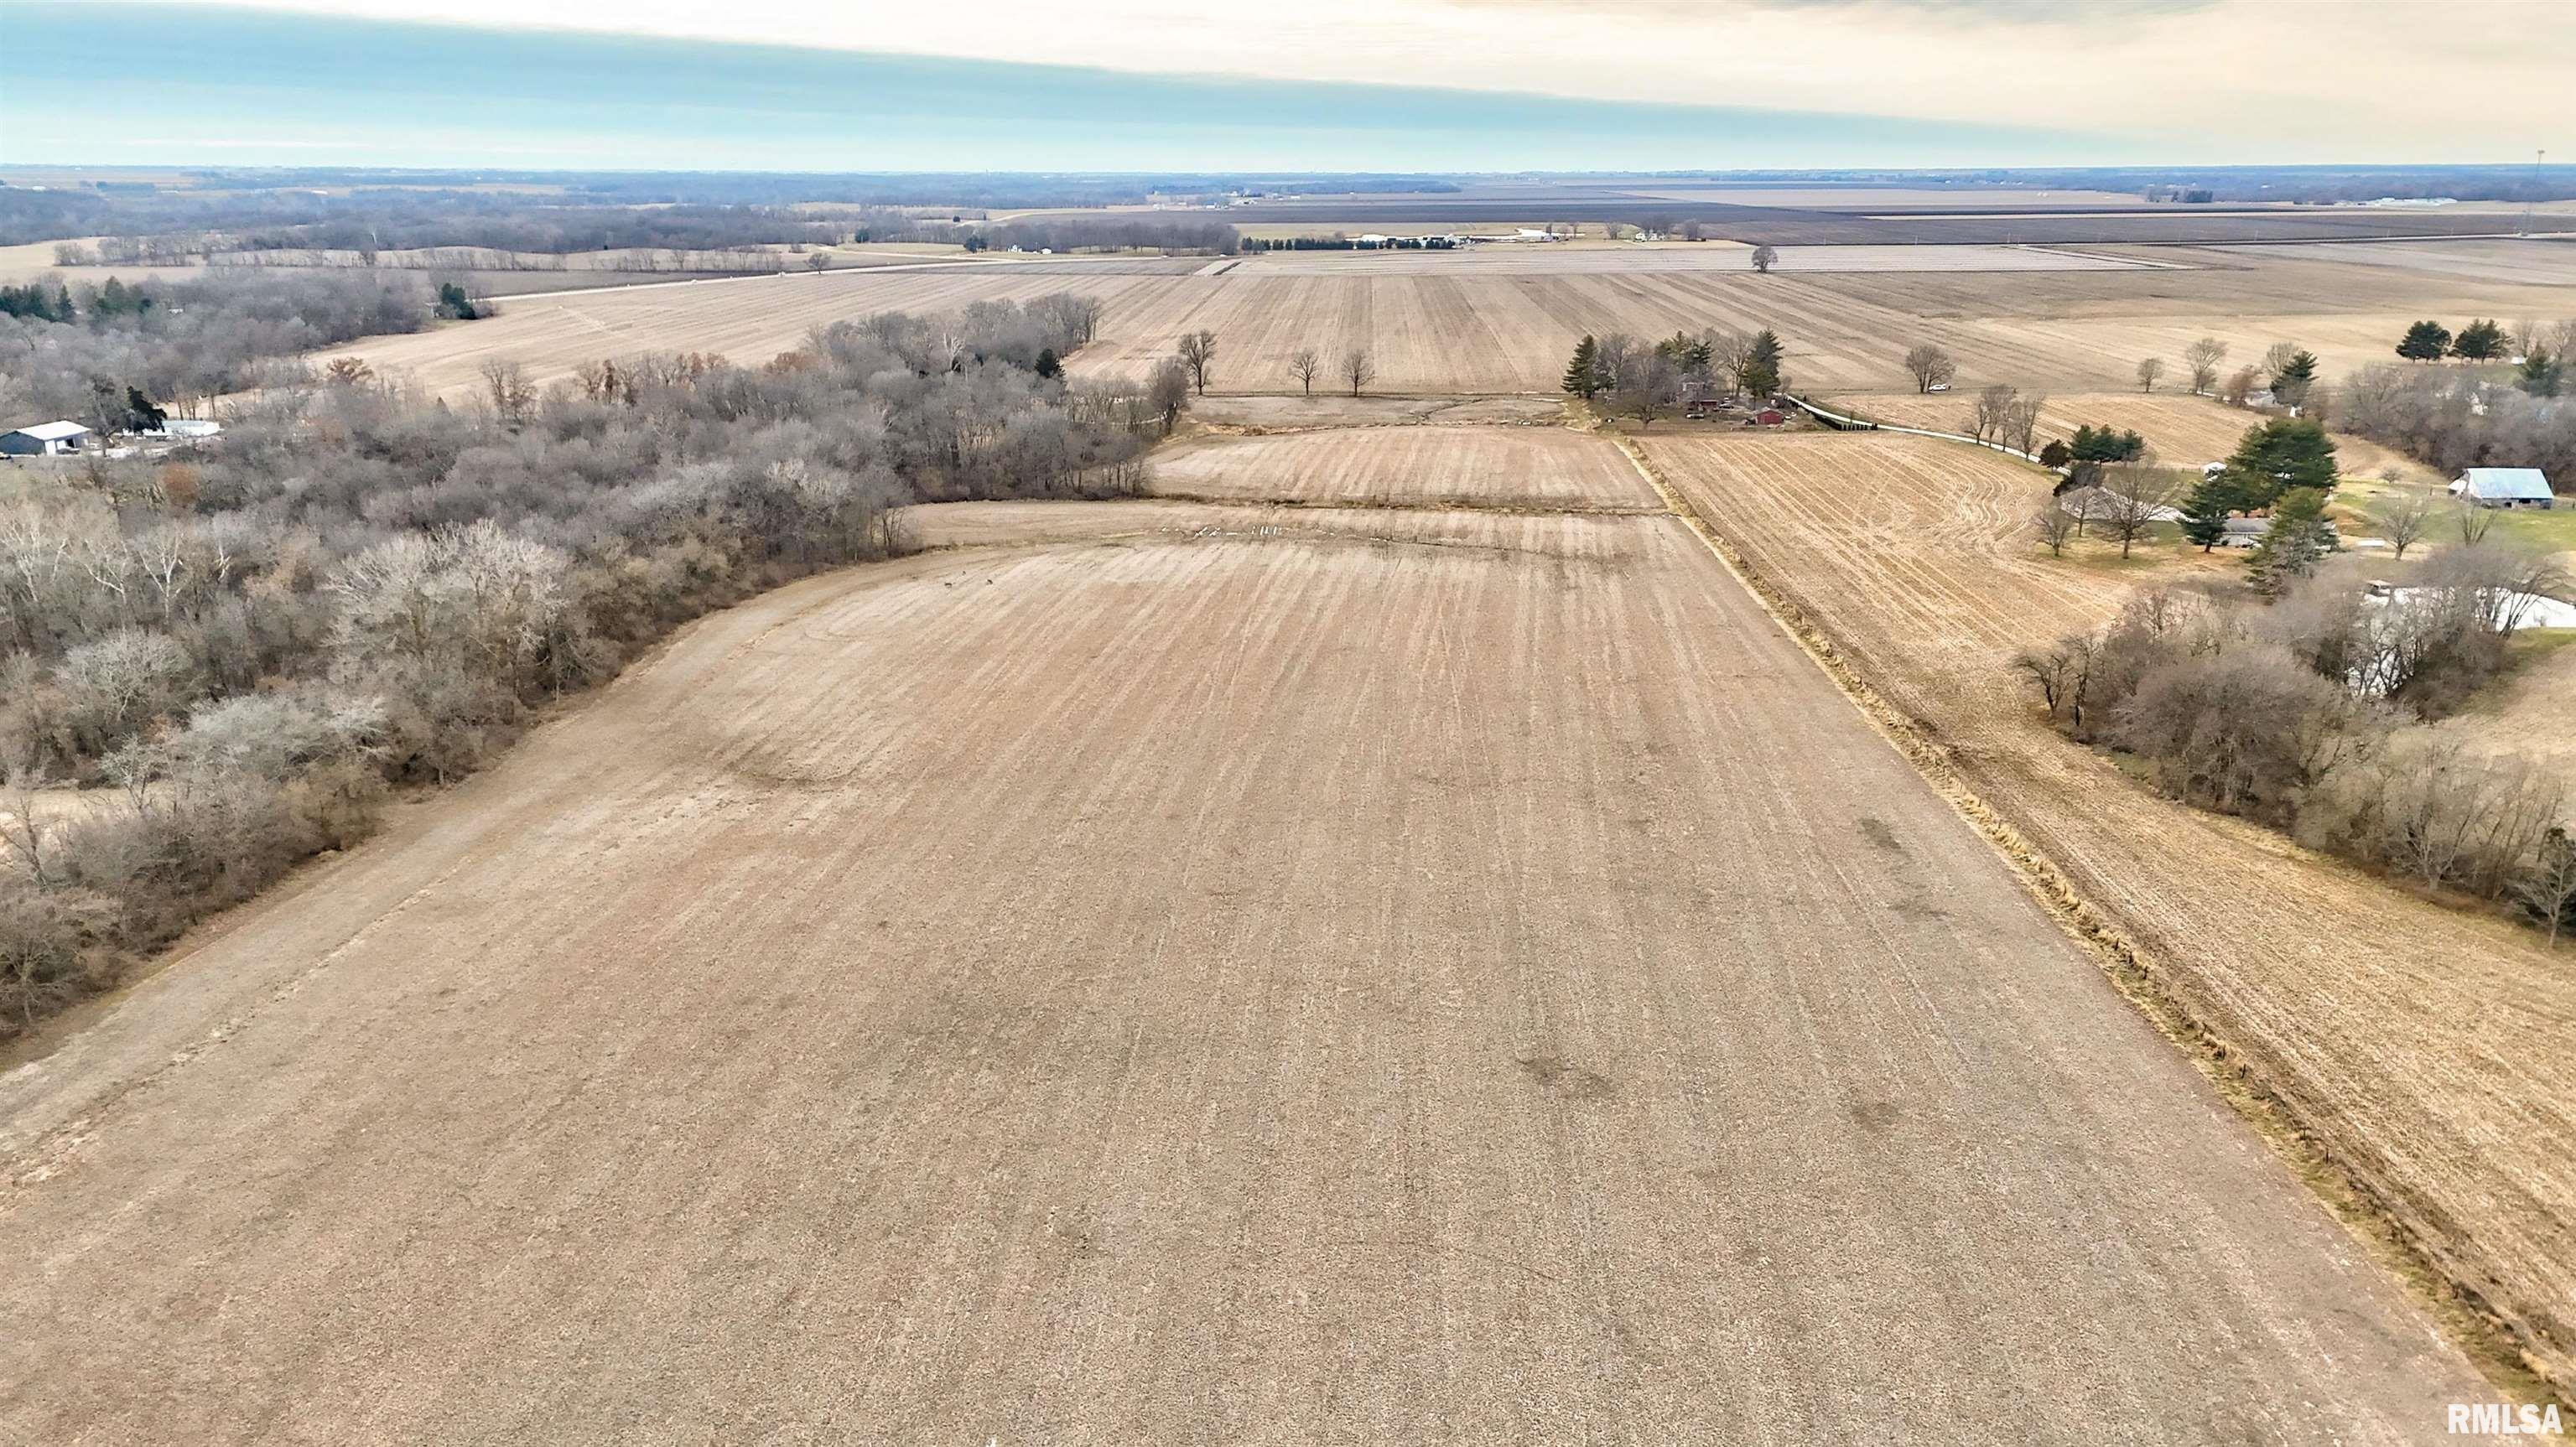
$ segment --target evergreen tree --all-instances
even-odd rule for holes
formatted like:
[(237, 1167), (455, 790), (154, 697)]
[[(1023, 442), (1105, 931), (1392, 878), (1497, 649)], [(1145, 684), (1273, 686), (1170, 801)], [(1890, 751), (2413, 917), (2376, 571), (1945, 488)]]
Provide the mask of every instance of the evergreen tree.
[(1588, 333), (1581, 338), (1566, 369), (1561, 384), (1561, 390), (1589, 401), (1601, 390), (1602, 380), (1599, 373), (1596, 338)]
[(2517, 386), (2532, 397), (2553, 398), (2559, 396), (2564, 380), (2564, 363), (2545, 350), (2536, 347), (2517, 368)]
[(2447, 353), (2452, 339), (2450, 331), (2435, 321), (2423, 320), (2412, 324), (2396, 348), (2397, 354), (2407, 359), (2427, 362), (2440, 359)]
[(2498, 323), (2492, 320), (2473, 320), (2462, 328), (2452, 345), (2454, 355), (2473, 361), (2490, 360), (2503, 354), (2505, 346), (2504, 334)]
[(2042, 465), (2051, 468), (2062, 468), (2068, 466), (2073, 455), (2067, 441), (2052, 438), (2040, 451), (2039, 460)]
[(1061, 362), (1051, 348), (1043, 348), (1037, 356), (1033, 365), (1033, 370), (1039, 378), (1051, 380), (1058, 378), (1062, 372)]
[(1786, 387), (1787, 379), (1782, 369), (1784, 348), (1776, 333), (1766, 328), (1757, 333), (1748, 346), (1745, 362), (1739, 374), (1739, 380), (1744, 391), (1757, 398), (1769, 397)]
[(2224, 471), (2205, 475), (2186, 494), (2179, 506), (2182, 517), (2181, 529), (2186, 538), (2209, 552), (2225, 534), (2225, 525), (2233, 511), (2241, 507), (2241, 498)]
[(2250, 585), (2265, 598), (2278, 598), (2314, 571), (2331, 549), (2323, 513), (2325, 494), (2315, 488), (2294, 488), (2282, 494), (2273, 508), (2270, 527), (2249, 558), (2248, 571)]
[(167, 411), (155, 405), (146, 394), (136, 387), (129, 386), (126, 393), (127, 399), (126, 411), (129, 430), (139, 432), (160, 430), (166, 422)]
[(2227, 461), (2224, 471), (2242, 506), (2257, 509), (2267, 507), (2286, 490), (2305, 487), (2324, 492), (2333, 488), (2337, 476), (2333, 442), (2317, 422), (2303, 419), (2275, 419), (2249, 429)]
[(2303, 349), (2294, 351), (2272, 377), (2271, 388), (2277, 400), (2294, 409), (2302, 405), (2316, 378), (2319, 363), (2314, 354)]

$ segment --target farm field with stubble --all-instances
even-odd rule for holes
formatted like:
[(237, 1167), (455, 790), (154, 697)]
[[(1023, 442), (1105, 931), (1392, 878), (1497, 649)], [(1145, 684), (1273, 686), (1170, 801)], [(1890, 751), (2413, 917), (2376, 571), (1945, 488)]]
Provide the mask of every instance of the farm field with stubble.
[(2080, 896), (2147, 951), (2158, 982), (2281, 1097), (2335, 1160), (2352, 1167), (2429, 1254), (2524, 1330), (2550, 1371), (2569, 1372), (2570, 1300), (2576, 1300), (2576, 982), (2537, 936), (2492, 916), (2433, 905), (2246, 823), (2166, 801), (2045, 728), (2008, 665), (2014, 650), (2108, 620), (2139, 586), (2206, 563), (2189, 553), (2160, 572), (2053, 561), (2034, 545), (2028, 522), (2049, 494), (2045, 473), (1962, 445), (1876, 433), (1645, 439), (1644, 453), (1763, 577), (1816, 623), (1895, 709), (1919, 724), (1947, 764), (2065, 875)]
[[(485, 360), (517, 360), (539, 384), (569, 376), (582, 362), (646, 351), (711, 351), (749, 363), (798, 345), (813, 327), (891, 309), (936, 311), (1073, 289), (1105, 300), (1101, 336), (1070, 361), (1075, 375), (1142, 379), (1186, 331), (1211, 330), (1220, 338), (1210, 389), (1220, 393), (1295, 393), (1290, 358), (1311, 347), (1330, 369), (1354, 347), (1372, 354), (1375, 392), (1409, 395), (1554, 394), (1565, 357), (1581, 334), (1626, 331), (1646, 338), (1710, 326), (1775, 329), (1788, 345), (1790, 377), (1803, 390), (1885, 392), (1909, 386), (1900, 357), (1915, 342), (1944, 346), (1958, 361), (1963, 392), (1995, 381), (2050, 392), (2112, 393), (2130, 387), (2140, 357), (2176, 358), (2198, 336), (2219, 336), (2244, 363), (2285, 339), (2316, 351), (2330, 376), (2383, 359), (2414, 317), (2558, 316), (2569, 296), (2542, 265), (2501, 268), (2494, 248), (2530, 247), (2550, 258), (2566, 244), (2533, 242), (2405, 242), (2419, 266), (2361, 265), (2330, 259), (2371, 243), (2277, 255), (2286, 248), (2088, 247), (2079, 251), (1992, 247), (1783, 248), (1784, 270), (1756, 276), (1732, 247), (1497, 246), (1463, 253), (1278, 253), (1240, 258), (1044, 259), (892, 265), (842, 273), (638, 288), (506, 302), (500, 318), (405, 336), (370, 339), (339, 349), (456, 401), (476, 395)], [(2444, 271), (2439, 248), (2475, 245), (2474, 262)], [(1806, 250), (1839, 257), (1838, 269), (1806, 269), (1797, 259)]]
[(797, 583), (704, 621), (468, 784), (220, 925), (0, 1087), (9, 1163), (0, 1227), (0, 1419), (37, 1441), (1048, 1441), (2416, 1442), (2486, 1384), (1677, 517), (1576, 512), (1639, 505), (1606, 438), (1395, 427), (1191, 444), (1208, 474), (1292, 482), (1310, 465), (1366, 477), (1369, 448), (1502, 449), (1432, 493), (1497, 506), (1537, 467), (1553, 512), (1391, 507), (1386, 486), (1313, 488), (1368, 508), (1157, 501), (920, 508), (924, 554)]

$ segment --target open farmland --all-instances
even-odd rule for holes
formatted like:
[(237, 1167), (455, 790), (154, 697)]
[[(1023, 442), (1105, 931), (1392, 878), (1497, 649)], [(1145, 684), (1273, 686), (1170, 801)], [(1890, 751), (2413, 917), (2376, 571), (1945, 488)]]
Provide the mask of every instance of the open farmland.
[(2032, 545), (2023, 522), (2048, 493), (2043, 473), (1966, 446), (1876, 434), (1817, 434), (1792, 438), (1649, 438), (1644, 450), (1756, 570), (1821, 626), (1895, 708), (1921, 723), (1954, 768), (2146, 952), (2154, 978), (2267, 1082), (2447, 1268), (2523, 1326), (2562, 1381), (2576, 1364), (2576, 1220), (2576, 980), (2532, 935), (2502, 921), (2420, 902), (2245, 824), (2157, 799), (2102, 758), (2061, 741), (2038, 721), (2005, 663), (2015, 648), (2105, 620), (2129, 592), (2128, 574), (2049, 559)]
[(2180, 265), (2106, 270), (1752, 273), (1748, 268), (1674, 273), (1588, 269), (1660, 254), (1533, 246), (1491, 262), (1438, 257), (1431, 270), (1381, 274), (1400, 254), (1277, 256), (1229, 260), (1046, 260), (884, 267), (834, 274), (686, 284), (512, 302), (499, 318), (406, 337), (367, 340), (345, 349), (453, 399), (472, 396), (486, 358), (519, 360), (539, 382), (564, 377), (585, 360), (646, 350), (699, 350), (757, 362), (798, 344), (811, 327), (886, 309), (930, 310), (1073, 289), (1105, 299), (1103, 334), (1072, 361), (1076, 374), (1142, 378), (1185, 331), (1214, 330), (1221, 344), (1212, 384), (1218, 392), (1294, 392), (1288, 357), (1310, 346), (1331, 362), (1353, 346), (1372, 351), (1378, 392), (1412, 395), (1554, 392), (1565, 357), (1582, 333), (1622, 331), (1649, 337), (1708, 326), (1775, 329), (1787, 342), (1793, 383), (1826, 391), (1887, 391), (1908, 385), (1899, 359), (1917, 341), (1943, 345), (1959, 360), (1962, 390), (1995, 381), (2051, 392), (2113, 392), (2129, 385), (2139, 357), (2175, 359), (2193, 338), (2218, 335), (2244, 360), (2285, 339), (2317, 351), (2329, 377), (2383, 359), (2415, 316), (2551, 316), (2568, 309), (2565, 288), (2203, 249), (2142, 248), (2113, 255)]
[(1661, 510), (1658, 498), (1621, 453), (1591, 437), (1559, 427), (1407, 427), (1314, 430), (1253, 437), (1208, 437), (1161, 450), (1154, 458), (1154, 491), (1167, 494), (1230, 500), (1278, 499), (1300, 503), (1390, 505), (1461, 504), (1485, 507), (1571, 510)]
[[(1146, 502), (920, 509), (926, 539), (985, 543), (799, 583), (712, 619), (471, 783), (210, 934), (35, 1066), (0, 1078), (9, 1167), (0, 1206), (0, 1412), (33, 1440), (267, 1441), (334, 1437), (548, 1443), (652, 1437), (934, 1440), (1696, 1440), (2411, 1441), (2484, 1386), (1677, 519)], [(1350, 445), (1400, 448), (1471, 431), (1380, 428)]]
[[(1728, 241), (1655, 243), (1574, 241), (1570, 242), (1500, 242), (1446, 250), (1411, 250), (1279, 252), (1256, 254), (1241, 263), (1249, 276), (1322, 275), (1618, 275), (1749, 271), (1752, 246)], [(1785, 246), (1777, 248), (1776, 272), (1843, 273), (2098, 271), (2153, 269), (2159, 264), (2143, 257), (2006, 246), (1861, 246)]]
[[(2147, 394), (2135, 391), (2048, 395), (2038, 429), (2043, 440), (2069, 438), (2079, 425), (2134, 430), (2146, 439), (2159, 459), (2171, 466), (2194, 466), (2227, 458), (2246, 431), (2266, 421), (2265, 415), (2227, 406), (2213, 399), (2182, 394)], [(1887, 424), (1964, 433), (1975, 405), (1973, 391), (1954, 390), (1937, 396), (1911, 392), (1846, 394), (1820, 400), (1819, 405)], [(2433, 470), (2373, 442), (2339, 433), (2334, 438), (2339, 469), (2346, 474), (2377, 476), (2383, 469), (2395, 467), (2402, 477), (2423, 481), (2437, 480)]]

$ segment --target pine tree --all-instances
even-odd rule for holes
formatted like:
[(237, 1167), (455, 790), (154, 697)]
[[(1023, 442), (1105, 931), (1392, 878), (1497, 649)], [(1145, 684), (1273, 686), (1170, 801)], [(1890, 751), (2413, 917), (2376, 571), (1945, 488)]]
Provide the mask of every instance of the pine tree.
[(2517, 368), (2517, 386), (2528, 395), (2541, 398), (2553, 398), (2559, 396), (2564, 380), (2564, 364), (2544, 349), (2535, 347)]
[(2295, 488), (2283, 494), (2273, 510), (2270, 528), (2249, 559), (2248, 571), (2250, 586), (2265, 598), (2278, 598), (2314, 571), (2329, 550), (2323, 513), (2324, 493), (2312, 488)]
[(2449, 330), (2433, 320), (2423, 320), (2412, 324), (2396, 348), (2397, 354), (2407, 359), (2427, 362), (2440, 359), (2448, 350), (2452, 339)]
[(2232, 512), (2241, 505), (2238, 492), (2223, 471), (2204, 475), (2189, 491), (2180, 504), (2182, 533), (2192, 542), (2200, 545), (2207, 554), (2225, 534), (2225, 526)]
[(2248, 430), (2226, 463), (2226, 472), (2244, 507), (2267, 508), (2286, 489), (2301, 488), (2331, 490), (2337, 477), (2334, 442), (2314, 420), (2284, 418), (2271, 420)]
[(1033, 369), (1036, 375), (1043, 379), (1053, 380), (1061, 375), (1062, 369), (1059, 359), (1051, 348), (1043, 348), (1034, 360)]
[(2466, 360), (2489, 360), (2503, 354), (2505, 343), (2504, 333), (2498, 323), (2492, 320), (2473, 320), (2462, 328), (2452, 344), (2452, 353)]
[(1580, 340), (1566, 369), (1560, 389), (1589, 401), (1600, 391), (1602, 384), (1597, 362), (1597, 340), (1589, 333)]

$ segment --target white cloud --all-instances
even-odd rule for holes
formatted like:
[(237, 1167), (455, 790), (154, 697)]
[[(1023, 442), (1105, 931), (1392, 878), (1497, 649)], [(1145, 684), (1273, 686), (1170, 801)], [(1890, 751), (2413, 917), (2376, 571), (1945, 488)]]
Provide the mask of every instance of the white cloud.
[[(1186, 0), (984, 0), (958, 5), (787, 0), (728, 9), (682, 0), (285, 0), (267, 6), (356, 17), (713, 39), (1150, 71), (1513, 90), (1587, 97), (1891, 115), (2127, 133), (2170, 146), (2171, 159), (2511, 160), (2554, 141), (2576, 152), (2576, 7), (2559, 0), (1924, 0), (1596, 0), (1579, 8), (1536, 0), (1301, 0), (1273, 7)], [(1761, 155), (1711, 156), (1709, 165), (1761, 166)]]

